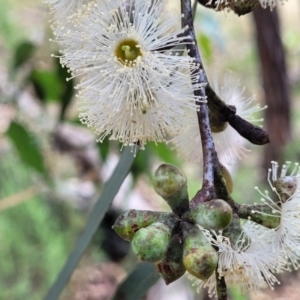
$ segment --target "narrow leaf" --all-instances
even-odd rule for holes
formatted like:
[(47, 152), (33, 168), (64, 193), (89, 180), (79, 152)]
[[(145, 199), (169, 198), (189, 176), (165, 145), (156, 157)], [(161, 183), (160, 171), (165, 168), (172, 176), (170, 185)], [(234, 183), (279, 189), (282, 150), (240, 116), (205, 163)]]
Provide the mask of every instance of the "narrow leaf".
[(66, 67), (62, 67), (58, 59), (55, 60), (56, 66), (56, 70), (57, 74), (60, 79), (62, 88), (62, 94), (60, 98), (61, 106), (59, 118), (60, 121), (63, 121), (65, 119), (65, 115), (73, 97), (74, 91), (74, 85), (75, 83), (74, 78), (66, 80), (69, 76), (70, 78), (70, 73)]
[(154, 264), (150, 263), (142, 263), (138, 263), (134, 269), (129, 275), (119, 286), (112, 300), (137, 300), (141, 299), (152, 286), (157, 282), (160, 277), (156, 269)]
[(29, 79), (32, 83), (35, 89), (37, 95), (42, 102), (45, 102), (51, 100), (56, 100), (56, 101), (61, 97), (62, 91), (62, 84), (60, 83), (60, 79), (55, 72), (46, 70), (33, 70), (29, 78)]
[(105, 185), (102, 194), (96, 203), (90, 215), (85, 228), (79, 237), (72, 252), (69, 256), (67, 261), (61, 272), (45, 298), (45, 300), (56, 300), (59, 296), (72, 274), (85, 250), (90, 243), (92, 238), (110, 205), (124, 180), (130, 169), (134, 159), (134, 157), (128, 146), (123, 152), (120, 158), (119, 162), (112, 175)]
[(10, 126), (6, 134), (10, 139), (14, 145), (19, 155), (21, 160), (26, 164), (38, 172), (45, 175), (47, 174), (47, 170), (45, 164), (43, 156), (40, 150), (37, 142), (34, 136), (28, 132), (26, 128), (25, 128), (20, 124), (14, 121), (10, 125)]
[(29, 60), (32, 56), (35, 49), (36, 48), (34, 44), (28, 41), (24, 41), (18, 45), (15, 51), (13, 59), (13, 68), (16, 69), (20, 67)]

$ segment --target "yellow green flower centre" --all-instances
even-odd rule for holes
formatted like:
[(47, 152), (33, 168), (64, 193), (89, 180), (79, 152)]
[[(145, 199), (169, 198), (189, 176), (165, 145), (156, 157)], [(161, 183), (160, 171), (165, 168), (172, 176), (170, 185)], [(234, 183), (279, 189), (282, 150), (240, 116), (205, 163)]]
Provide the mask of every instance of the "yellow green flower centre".
[(115, 54), (119, 61), (123, 64), (127, 66), (133, 66), (133, 64), (139, 56), (143, 56), (142, 55), (139, 44), (134, 40), (132, 39), (128, 39), (121, 41), (117, 46), (115, 52)]

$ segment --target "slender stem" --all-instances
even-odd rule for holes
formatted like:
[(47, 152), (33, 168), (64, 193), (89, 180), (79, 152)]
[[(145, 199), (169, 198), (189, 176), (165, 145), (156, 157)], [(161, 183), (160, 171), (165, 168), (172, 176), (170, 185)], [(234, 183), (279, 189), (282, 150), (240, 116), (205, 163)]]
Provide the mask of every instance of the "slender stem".
[(216, 285), (217, 290), (218, 300), (227, 300), (227, 288), (226, 283), (224, 277), (220, 277), (220, 276), (217, 270), (216, 271), (216, 281), (217, 287)]
[[(215, 150), (209, 121), (209, 117), (208, 108), (206, 103), (200, 103), (200, 111), (197, 112), (198, 121), (202, 144), (203, 158), (203, 182), (201, 199), (206, 198), (206, 202), (216, 197), (214, 186), (214, 166), (217, 159), (217, 155)], [(207, 84), (207, 77), (205, 73), (199, 51), (197, 45), (194, 29), (193, 22), (192, 9), (190, 0), (181, 0), (182, 23), (182, 27), (188, 27), (187, 31), (189, 35), (193, 41), (193, 43), (187, 45), (187, 49), (189, 50), (189, 54), (194, 60), (195, 64), (199, 68), (194, 72), (197, 72), (199, 76), (198, 82), (203, 84), (203, 83)], [(194, 93), (197, 98), (206, 98), (205, 89), (197, 89)], [(202, 201), (195, 201), (198, 202), (204, 202)]]
[[(221, 172), (220, 165), (214, 145), (210, 124), (208, 107), (206, 103), (200, 103), (200, 111), (197, 112), (198, 121), (201, 138), (203, 157), (203, 181), (201, 190), (197, 194), (190, 203), (190, 208), (197, 206), (199, 203), (212, 200), (217, 198), (217, 196), (225, 196), (224, 199), (231, 199), (226, 187), (226, 185)], [(186, 46), (189, 52), (189, 54), (194, 60), (196, 66), (198, 66), (196, 71), (198, 76), (198, 83), (207, 84), (208, 80), (204, 70), (200, 54), (198, 48), (193, 23), (193, 17), (191, 4), (191, 0), (181, 0), (182, 24), (182, 28), (187, 27), (188, 34), (191, 38), (193, 42)], [(225, 281), (223, 277), (219, 278), (218, 272), (216, 271), (217, 288), (218, 298), (220, 300), (227, 300), (227, 289)], [(206, 97), (205, 89), (194, 90), (195, 97), (205, 99)]]

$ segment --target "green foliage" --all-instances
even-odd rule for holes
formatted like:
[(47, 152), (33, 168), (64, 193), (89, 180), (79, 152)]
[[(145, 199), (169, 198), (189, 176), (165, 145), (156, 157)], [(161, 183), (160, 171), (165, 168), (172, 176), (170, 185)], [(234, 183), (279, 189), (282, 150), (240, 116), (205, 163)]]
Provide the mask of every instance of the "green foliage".
[[(0, 21), (1, 43), (1, 51), (4, 47), (10, 50), (14, 50), (17, 46), (24, 38), (24, 30), (20, 30), (19, 22), (16, 22), (16, 18), (18, 17), (13, 14), (13, 6), (12, 1), (2, 0), (0, 0)], [(3, 51), (2, 50), (1, 53), (1, 57), (3, 53)]]
[(101, 158), (105, 161), (109, 153), (110, 147), (110, 143), (109, 138), (105, 138), (103, 142), (101, 143), (99, 142), (97, 143)]
[(149, 171), (150, 162), (152, 154), (148, 147), (144, 150), (139, 150), (133, 163), (131, 171), (135, 181), (138, 179), (141, 174), (148, 174), (146, 175), (150, 176), (150, 169)]
[(149, 288), (155, 284), (159, 278), (159, 276), (154, 265), (149, 263), (138, 263), (135, 268), (129, 275), (119, 286), (112, 300), (120, 300), (118, 299), (127, 300), (137, 300), (141, 299), (145, 295)]
[(204, 34), (199, 34), (197, 38), (197, 40), (202, 51), (204, 58), (207, 62), (211, 62), (212, 61), (213, 47), (211, 40), (211, 39), (208, 35)]
[(230, 288), (229, 290), (230, 296), (231, 294), (232, 299), (237, 300), (248, 300), (248, 297), (245, 295), (241, 294), (238, 290), (234, 288)]
[[(23, 299), (40, 300), (48, 286), (53, 281), (57, 274), (57, 270), (63, 265), (65, 258), (69, 255), (70, 248), (74, 241), (74, 237), (79, 230), (79, 216), (65, 203), (60, 203), (55, 207), (49, 202), (38, 196), (36, 196), (25, 203), (13, 208), (0, 212), (0, 234), (1, 238), (0, 257), (0, 281), (1, 299)], [(59, 212), (66, 211), (68, 217), (60, 215)]]
[(129, 171), (134, 159), (129, 146), (123, 151), (118, 164), (109, 180), (104, 187), (101, 195), (94, 207), (88, 219), (86, 226), (81, 235), (78, 239), (72, 252), (69, 256), (67, 262), (48, 293), (45, 299), (50, 300), (57, 299), (65, 286), (78, 263), (85, 250), (91, 242), (92, 238), (105, 215), (105, 214)]
[(66, 111), (70, 104), (74, 94), (74, 79), (66, 80), (70, 75), (67, 69), (61, 66), (58, 59), (54, 57), (55, 70), (47, 70), (33, 69), (28, 79), (28, 81), (32, 83), (39, 100), (44, 104), (50, 101), (57, 101), (60, 103), (60, 107), (59, 120), (63, 121), (65, 118)]
[(31, 74), (29, 78), (35, 89), (36, 94), (43, 104), (44, 103), (51, 100), (58, 100), (61, 96), (61, 84), (60, 80), (56, 74), (54, 72), (45, 70), (38, 70), (34, 69)]
[(36, 138), (31, 134), (29, 132), (22, 124), (12, 121), (9, 128), (6, 133), (14, 145), (16, 149), (21, 160), (36, 171), (43, 175), (47, 175), (47, 171), (43, 156), (37, 142)]
[(36, 48), (34, 44), (28, 41), (23, 41), (23, 42), (19, 44), (15, 50), (13, 60), (12, 66), (14, 70), (15, 69), (19, 68), (25, 63), (32, 57), (34, 52)]
[(74, 91), (74, 79), (66, 79), (70, 77), (70, 74), (67, 68), (61, 66), (58, 59), (56, 58), (55, 57), (56, 69), (56, 73), (57, 75), (60, 80), (61, 88), (61, 94), (59, 99), (60, 101), (61, 107), (60, 111), (59, 120), (62, 121), (65, 119), (65, 115), (66, 111), (70, 104), (73, 97)]
[(174, 150), (172, 150), (170, 146), (164, 143), (160, 143), (156, 145), (155, 144), (150, 142), (150, 143), (147, 144), (147, 148), (150, 149), (151, 153), (155, 156), (156, 156), (162, 161), (166, 163), (173, 164), (178, 166), (182, 165), (181, 164)]

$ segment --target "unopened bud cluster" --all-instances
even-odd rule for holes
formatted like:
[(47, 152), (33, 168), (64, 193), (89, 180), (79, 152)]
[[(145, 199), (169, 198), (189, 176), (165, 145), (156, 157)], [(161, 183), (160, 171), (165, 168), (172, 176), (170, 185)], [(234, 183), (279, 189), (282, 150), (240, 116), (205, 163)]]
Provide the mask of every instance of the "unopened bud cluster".
[(172, 165), (166, 164), (162, 164), (155, 172), (153, 180), (153, 184), (156, 191), (168, 204), (172, 208), (172, 213), (134, 210), (125, 211), (115, 222), (113, 229), (124, 239), (132, 242), (132, 247), (133, 251), (140, 260), (155, 263), (158, 271), (163, 279), (168, 284), (176, 280), (180, 277), (187, 271), (194, 276), (202, 280), (207, 280), (213, 273), (216, 269), (218, 264), (218, 254), (207, 237), (204, 233), (205, 229), (212, 230), (222, 230), (230, 224), (232, 219), (232, 209), (225, 201), (218, 199), (203, 203), (192, 209), (189, 206), (186, 177), (180, 169)]
[[(299, 268), (300, 254), (300, 195), (299, 191), (300, 181), (300, 170), (299, 165), (295, 164), (294, 170), (287, 174), (291, 164), (290, 161), (283, 165), (279, 176), (277, 176), (279, 167), (276, 162), (272, 162), (272, 167), (269, 171), (268, 180), (276, 198), (272, 199), (267, 191), (261, 192), (257, 189), (262, 196), (262, 203), (253, 205), (235, 204), (234, 213), (230, 205), (222, 199), (216, 199), (190, 206), (187, 191), (187, 180), (181, 170), (174, 166), (163, 163), (156, 171), (154, 175), (153, 184), (156, 191), (168, 204), (173, 212), (162, 212), (131, 210), (125, 212), (117, 219), (113, 228), (124, 239), (132, 242), (133, 251), (140, 260), (155, 263), (159, 273), (167, 284), (176, 280), (187, 271), (195, 279), (199, 288), (208, 288), (209, 295), (217, 295), (217, 279), (223, 277), (228, 287), (238, 285), (243, 293), (258, 291), (260, 287), (268, 286), (272, 289), (275, 284), (279, 284), (276, 273)], [(222, 166), (221, 170), (229, 193), (232, 189), (232, 182), (229, 172)]]

